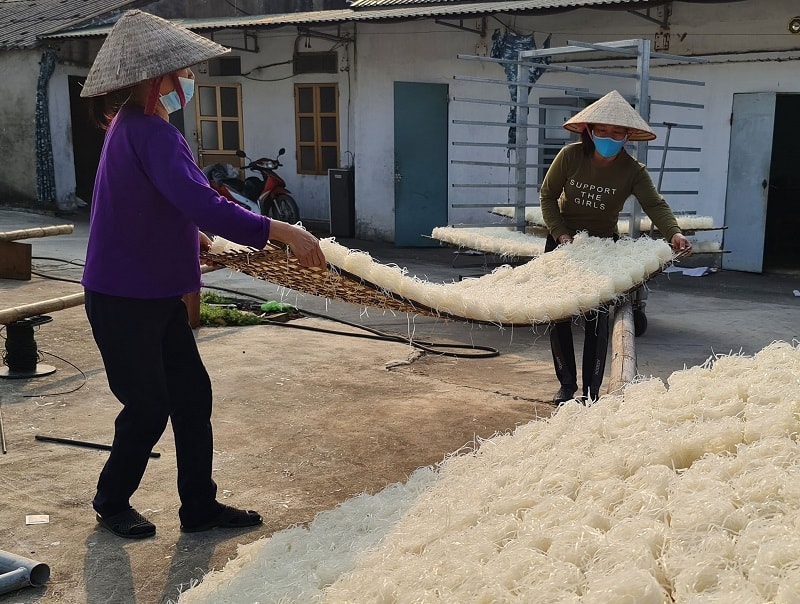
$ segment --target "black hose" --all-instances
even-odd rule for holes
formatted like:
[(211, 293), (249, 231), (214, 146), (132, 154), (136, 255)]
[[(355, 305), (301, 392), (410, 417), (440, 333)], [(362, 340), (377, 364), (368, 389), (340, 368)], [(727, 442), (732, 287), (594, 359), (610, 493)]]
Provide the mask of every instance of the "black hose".
[[(336, 319), (329, 316), (302, 309), (296, 309), (299, 313), (305, 316), (324, 319), (340, 323), (348, 326), (366, 331), (370, 334), (357, 334), (321, 328), (263, 319), (264, 323), (279, 326), (309, 331), (384, 341), (389, 341), (407, 344), (415, 348), (434, 354), (451, 357), (476, 359), (481, 358), (491, 358), (499, 356), (499, 350), (487, 346), (440, 343), (409, 339), (395, 334), (390, 334), (362, 325), (354, 323), (341, 319)], [(269, 302), (270, 300), (256, 295), (216, 286), (202, 285), (206, 289), (212, 289), (247, 297), (260, 301)], [(459, 353), (442, 351), (441, 348), (456, 348), (483, 351), (474, 353)]]
[[(296, 309), (301, 315), (329, 320), (369, 332), (369, 334), (361, 334), (331, 330), (321, 328), (262, 319), (265, 324), (343, 336), (362, 338), (403, 343), (432, 354), (457, 358), (479, 359), (497, 357), (501, 353), (495, 348), (486, 346), (440, 343), (408, 339), (398, 335), (385, 333), (365, 326), (302, 309)], [(202, 285), (203, 288), (226, 292), (264, 302), (272, 301), (256, 295), (217, 286)], [(79, 281), (63, 278), (54, 277), (38, 273), (33, 273), (44, 278), (79, 283)], [(449, 348), (477, 351), (473, 353), (459, 353), (440, 350)], [(46, 259), (75, 264), (76, 263), (55, 258), (38, 257), (37, 259)]]

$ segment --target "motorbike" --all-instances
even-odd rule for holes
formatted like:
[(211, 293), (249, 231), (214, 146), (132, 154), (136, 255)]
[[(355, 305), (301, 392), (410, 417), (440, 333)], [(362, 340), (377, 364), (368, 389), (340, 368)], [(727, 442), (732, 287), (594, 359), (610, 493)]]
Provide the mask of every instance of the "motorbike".
[(300, 220), (299, 207), (286, 187), (286, 182), (274, 171), (279, 167), (283, 166), (278, 159), (285, 153), (285, 148), (280, 148), (275, 159), (264, 157), (252, 161), (243, 150), (236, 150), (236, 155), (249, 161), (243, 169), (257, 172), (261, 176), (251, 176), (242, 181), (236, 168), (232, 165), (219, 163), (210, 165), (203, 170), (211, 186), (221, 195), (255, 213), (293, 224)]

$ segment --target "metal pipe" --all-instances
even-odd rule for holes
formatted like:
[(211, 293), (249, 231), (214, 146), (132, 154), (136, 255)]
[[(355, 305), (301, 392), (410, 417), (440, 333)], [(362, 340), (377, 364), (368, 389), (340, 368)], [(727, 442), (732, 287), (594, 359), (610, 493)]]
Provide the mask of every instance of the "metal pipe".
[[(46, 442), (70, 445), (81, 447), (97, 449), (102, 450), (111, 451), (111, 445), (102, 444), (65, 438), (45, 436), (37, 434), (34, 438), (39, 441)], [(155, 458), (160, 458), (160, 453), (156, 452), (151, 452), (148, 457)]]
[(3, 454), (7, 454), (7, 448), (5, 435), (1, 409), (0, 412), (0, 446)]
[(31, 559), (0, 550), (0, 595), (29, 586), (38, 587), (46, 583), (50, 575), (50, 569), (48, 565)]

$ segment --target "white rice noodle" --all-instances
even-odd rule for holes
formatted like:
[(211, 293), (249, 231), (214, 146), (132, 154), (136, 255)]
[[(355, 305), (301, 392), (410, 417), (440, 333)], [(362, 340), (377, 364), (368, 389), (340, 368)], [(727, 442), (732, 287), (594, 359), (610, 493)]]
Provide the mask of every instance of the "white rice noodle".
[(252, 248), (232, 242), (222, 237), (218, 236), (213, 239), (209, 252), (213, 254), (235, 253), (245, 251), (252, 251)]
[(435, 227), (430, 235), (434, 239), (460, 247), (496, 254), (505, 258), (532, 258), (544, 253), (546, 237), (533, 235), (518, 231), (512, 227), (484, 227), (480, 228), (460, 227)]
[[(644, 237), (634, 240), (624, 238), (616, 243), (609, 239), (593, 238), (581, 232), (572, 244), (561, 246), (549, 254), (542, 254), (525, 264), (515, 267), (505, 265), (484, 276), (453, 283), (434, 283), (409, 275), (407, 269), (375, 262), (369, 253), (349, 249), (337, 243), (334, 238), (322, 239), (320, 244), (329, 264), (375, 285), (381, 289), (441, 313), (465, 319), (500, 324), (526, 324), (545, 323), (575, 316), (611, 303), (623, 294), (640, 284), (672, 260), (672, 251), (664, 242)], [(212, 253), (236, 252), (251, 249), (217, 237), (212, 244)], [(539, 242), (527, 250), (532, 254), (544, 246), (542, 238), (513, 232), (516, 239), (523, 238)]]
[[(676, 214), (676, 219), (680, 228), (686, 230), (708, 229), (713, 228), (713, 217), (709, 216), (686, 214)], [(539, 206), (525, 207), (525, 219), (527, 223), (534, 225), (544, 226), (544, 221), (541, 209)], [(490, 213), (510, 218), (514, 218), (516, 208), (512, 207), (499, 206), (492, 209)], [(623, 218), (618, 221), (618, 230), (620, 234), (626, 234), (630, 233), (630, 220)], [(652, 222), (649, 217), (645, 216), (640, 218), (640, 232), (648, 232), (651, 228)]]
[[(414, 474), (405, 489), (395, 484), (373, 498), (359, 497), (317, 517), (308, 529), (294, 527), (242, 549), (244, 556), (182, 595), (180, 602), (237, 603), (483, 602), (492, 603), (648, 603), (789, 604), (800, 600), (800, 347), (777, 341), (753, 356), (736, 355), (710, 358), (704, 365), (673, 373), (666, 384), (654, 378), (626, 387), (621, 395), (605, 396), (589, 407), (567, 402), (550, 419), (533, 421), (509, 433), (495, 436), (425, 472), (421, 480)], [(763, 419), (773, 414), (778, 418), (772, 427)]]
[(671, 249), (664, 242), (643, 237), (636, 240), (624, 238), (617, 242), (578, 234), (573, 244), (564, 245), (550, 253), (540, 255), (524, 265), (513, 267), (505, 265), (482, 277), (444, 284), (437, 284), (410, 276), (400, 269), (390, 269), (373, 261), (369, 254), (350, 250), (330, 238), (321, 240), (321, 246), (329, 263), (353, 274), (385, 290), (442, 313), (466, 319), (501, 324), (524, 324), (543, 323), (575, 316), (609, 303), (641, 283), (672, 259)]

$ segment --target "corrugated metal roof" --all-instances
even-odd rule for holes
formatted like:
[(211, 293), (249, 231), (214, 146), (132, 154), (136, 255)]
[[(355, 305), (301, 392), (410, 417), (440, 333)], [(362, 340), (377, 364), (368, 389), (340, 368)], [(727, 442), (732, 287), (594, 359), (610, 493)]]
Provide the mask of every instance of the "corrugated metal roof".
[(657, 3), (661, 0), (510, 0), (502, 1), (473, 2), (453, 4), (448, 1), (444, 3), (427, 4), (423, 6), (417, 5), (410, 7), (388, 8), (368, 10), (356, 10), (353, 20), (357, 21), (362, 20), (421, 17), (443, 17), (447, 16), (487, 14), (533, 10), (541, 10), (571, 8), (592, 7), (607, 5), (634, 5), (638, 6)]
[[(353, 0), (349, 7), (356, 10), (365, 9), (401, 7), (415, 6), (415, 10), (425, 11), (429, 10), (436, 11), (442, 9), (449, 10), (458, 10), (462, 12), (456, 3), (463, 5), (472, 4), (479, 4), (499, 6), (513, 4), (530, 4), (535, 5), (527, 8), (556, 8), (590, 6), (598, 4), (624, 4), (626, 0), (608, 0), (600, 2), (589, 0), (574, 0), (570, 2), (560, 1), (555, 3), (542, 1), (536, 2), (506, 2), (500, 1), (476, 3), (470, 3), (463, 0), (440, 0), (436, 1), (428, 0)], [(637, 0), (627, 0), (631, 3)], [(494, 10), (508, 10), (495, 8)]]
[[(350, 5), (351, 8), (378, 7), (382, 7), (415, 4), (432, 4), (431, 0), (353, 0)], [(464, 0), (440, 0), (436, 3), (440, 4), (446, 2), (458, 2)]]
[(134, 4), (142, 4), (141, 0), (0, 0), (0, 49), (11, 49), (28, 48), (36, 45), (38, 38), (44, 35), (88, 22)]
[[(399, 19), (487, 14), (531, 10), (540, 10), (629, 4), (638, 6), (657, 3), (662, 0), (517, 0), (474, 2), (454, 4), (448, 0), (432, 5), (364, 10), (341, 9), (277, 15), (195, 19), (176, 19), (172, 21), (193, 30), (218, 30), (232, 28), (248, 28), (275, 27), (285, 25), (300, 25), (367, 21), (387, 19)], [(46, 37), (53, 38), (93, 37), (106, 35), (112, 26), (108, 25), (103, 27), (85, 28), (72, 31), (59, 32)], [(396, 2), (416, 2), (416, 0), (392, 0)], [(380, 0), (368, 0), (376, 3)]]

